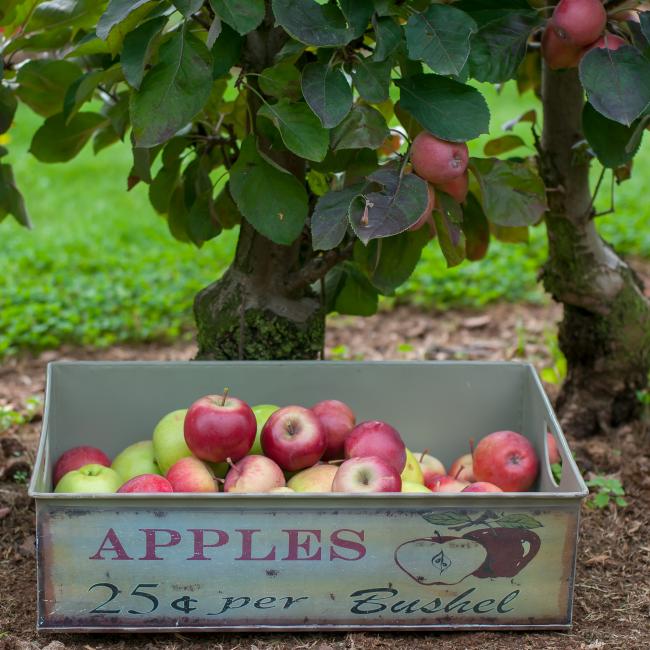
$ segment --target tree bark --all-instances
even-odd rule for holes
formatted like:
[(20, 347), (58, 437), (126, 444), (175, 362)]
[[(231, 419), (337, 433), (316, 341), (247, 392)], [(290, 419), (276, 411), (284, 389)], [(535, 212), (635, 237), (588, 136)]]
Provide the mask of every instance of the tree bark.
[[(311, 248), (306, 238), (301, 237), (290, 246), (278, 245), (264, 237), (242, 218), (235, 259), (222, 278), (199, 292), (194, 300), (194, 310), (198, 333), (198, 359), (316, 359), (324, 346), (325, 314), (319, 298), (313, 293), (308, 283), (296, 284), (295, 278), (311, 257)], [(267, 2), (267, 18), (259, 28), (248, 35), (242, 56), (245, 69), (258, 73), (273, 64), (275, 55), (286, 41), (287, 35), (281, 28), (275, 27), (273, 15)], [(269, 157), (303, 181), (305, 176), (304, 161), (288, 152), (273, 151), (261, 135), (257, 144)], [(249, 91), (248, 100), (252, 115), (256, 114), (260, 101), (254, 92)], [(255, 77), (247, 82), (256, 88)]]
[(568, 361), (568, 374), (557, 401), (557, 410), (564, 427), (575, 436), (583, 437), (610, 430), (639, 416), (641, 406), (635, 393), (646, 386), (650, 369), (650, 302), (644, 295), (642, 283), (635, 273), (596, 232), (589, 182), (589, 160), (579, 155), (574, 146), (583, 139), (581, 123), (584, 95), (576, 70), (553, 72), (545, 67), (543, 73), (542, 96), (544, 112), (544, 124), (540, 151), (541, 169), (548, 192), (549, 209), (546, 219), (549, 248), (549, 258), (543, 271), (544, 287), (564, 308), (564, 316), (559, 331), (559, 344)]

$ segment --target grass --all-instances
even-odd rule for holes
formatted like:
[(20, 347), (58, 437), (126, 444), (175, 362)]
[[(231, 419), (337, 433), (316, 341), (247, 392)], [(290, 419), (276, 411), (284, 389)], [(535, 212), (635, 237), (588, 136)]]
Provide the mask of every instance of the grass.
[[(127, 145), (116, 145), (94, 156), (88, 147), (70, 164), (42, 165), (27, 153), (31, 136), (40, 119), (23, 108), (11, 130), (10, 161), (14, 165), (18, 183), (23, 191), (35, 226), (31, 233), (15, 225), (11, 218), (0, 225), (0, 357), (25, 349), (55, 348), (63, 342), (99, 346), (125, 341), (172, 340), (187, 333), (192, 323), (191, 305), (195, 292), (220, 276), (232, 259), (237, 234), (229, 231), (200, 249), (173, 240), (164, 221), (149, 205), (146, 186), (140, 184), (127, 194), (125, 181), (132, 161)], [(539, 301), (545, 298), (536, 281), (536, 274), (545, 257), (545, 234), (540, 226), (532, 230), (530, 244), (505, 245), (494, 241), (486, 259), (479, 263), (465, 263), (449, 271), (435, 241), (427, 247), (414, 275), (399, 291), (400, 299), (439, 308), (480, 306), (493, 301)], [(616, 214), (601, 219), (601, 231), (623, 253), (650, 257), (650, 217), (644, 209), (643, 184), (638, 176), (650, 164), (650, 146), (645, 146), (636, 160), (636, 178), (618, 188)], [(498, 97), (492, 88), (484, 89), (493, 111), (491, 137), (501, 134), (501, 124), (538, 104), (531, 94), (519, 99), (511, 84)], [(514, 130), (530, 142), (529, 126), (519, 124)], [(473, 153), (480, 155), (487, 135), (472, 144)], [(600, 208), (608, 203), (608, 196), (599, 201)]]

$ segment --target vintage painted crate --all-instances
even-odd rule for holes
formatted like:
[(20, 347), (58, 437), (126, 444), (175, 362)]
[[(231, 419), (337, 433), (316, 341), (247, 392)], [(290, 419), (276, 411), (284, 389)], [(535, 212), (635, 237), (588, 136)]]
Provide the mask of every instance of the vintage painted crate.
[[(43, 432), (30, 491), (37, 504), (38, 628), (42, 630), (88, 631), (335, 630), (564, 629), (570, 627), (580, 502), (587, 492), (535, 372), (530, 365), (503, 363), (356, 363), (348, 362), (112, 363), (52, 363), (49, 368)], [(518, 494), (402, 495), (106, 495), (62, 495), (51, 493), (52, 460), (68, 448), (80, 444), (97, 445), (112, 455), (136, 440), (147, 439), (162, 414), (187, 406), (200, 395), (222, 391), (224, 386), (250, 403), (309, 404), (325, 398), (340, 398), (352, 406), (360, 419), (384, 419), (399, 428), (411, 450), (430, 449), (447, 464), (467, 450), (468, 440), (502, 429), (518, 430), (533, 442), (542, 460), (546, 458), (546, 430), (555, 434), (564, 465), (560, 486), (555, 484), (547, 462), (543, 461), (536, 492)]]

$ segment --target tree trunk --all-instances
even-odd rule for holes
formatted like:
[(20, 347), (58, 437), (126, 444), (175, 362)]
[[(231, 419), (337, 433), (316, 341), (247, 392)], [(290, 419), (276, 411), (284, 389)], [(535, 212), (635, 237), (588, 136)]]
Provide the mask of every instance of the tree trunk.
[[(254, 230), (243, 218), (234, 261), (222, 278), (199, 292), (194, 300), (194, 310), (198, 333), (198, 359), (316, 359), (324, 346), (325, 314), (321, 302), (312, 292), (308, 283), (295, 284), (296, 274), (306, 265), (311, 253), (310, 245), (301, 237), (289, 247), (275, 244)], [(249, 70), (258, 73), (274, 64), (274, 57), (286, 41), (287, 35), (281, 28), (275, 27), (273, 15), (267, 1), (267, 17), (257, 30), (248, 34), (243, 54), (244, 65)], [(304, 182), (305, 172), (304, 161), (288, 152), (273, 151), (261, 134), (258, 138), (258, 148)], [(256, 114), (260, 101), (254, 92), (249, 91), (248, 100), (252, 115)], [(248, 78), (247, 83), (257, 88), (255, 78)]]
[(564, 317), (559, 330), (559, 344), (568, 361), (568, 375), (557, 401), (558, 414), (567, 431), (582, 437), (609, 431), (614, 427), (638, 417), (641, 408), (635, 392), (646, 387), (650, 368), (650, 302), (644, 295), (641, 281), (634, 272), (596, 232), (589, 183), (589, 161), (573, 148), (582, 139), (581, 118), (584, 102), (583, 91), (576, 70), (557, 72), (544, 68), (543, 89), (544, 126), (540, 153), (542, 173), (548, 190), (549, 211), (546, 219), (549, 247), (549, 258), (543, 272), (544, 287), (553, 297), (564, 305)]

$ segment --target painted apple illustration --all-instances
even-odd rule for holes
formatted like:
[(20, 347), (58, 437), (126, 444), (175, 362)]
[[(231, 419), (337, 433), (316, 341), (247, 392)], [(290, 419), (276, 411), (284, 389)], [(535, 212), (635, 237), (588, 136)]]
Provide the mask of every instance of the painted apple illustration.
[(486, 562), (487, 554), (486, 548), (482, 543), (465, 537), (443, 536), (437, 534), (429, 538), (421, 538), (408, 541), (400, 545), (395, 551), (394, 558), (397, 565), (415, 581), (422, 585), (432, 585), (441, 584), (451, 585), (459, 583), (465, 578), (473, 573)]
[(540, 547), (540, 537), (535, 533), (525, 528), (483, 528), (466, 533), (463, 537), (468, 540), (478, 542), (484, 546), (487, 556), (484, 562), (472, 574), (479, 578), (495, 578), (499, 577), (510, 578), (518, 574), (536, 555)]

